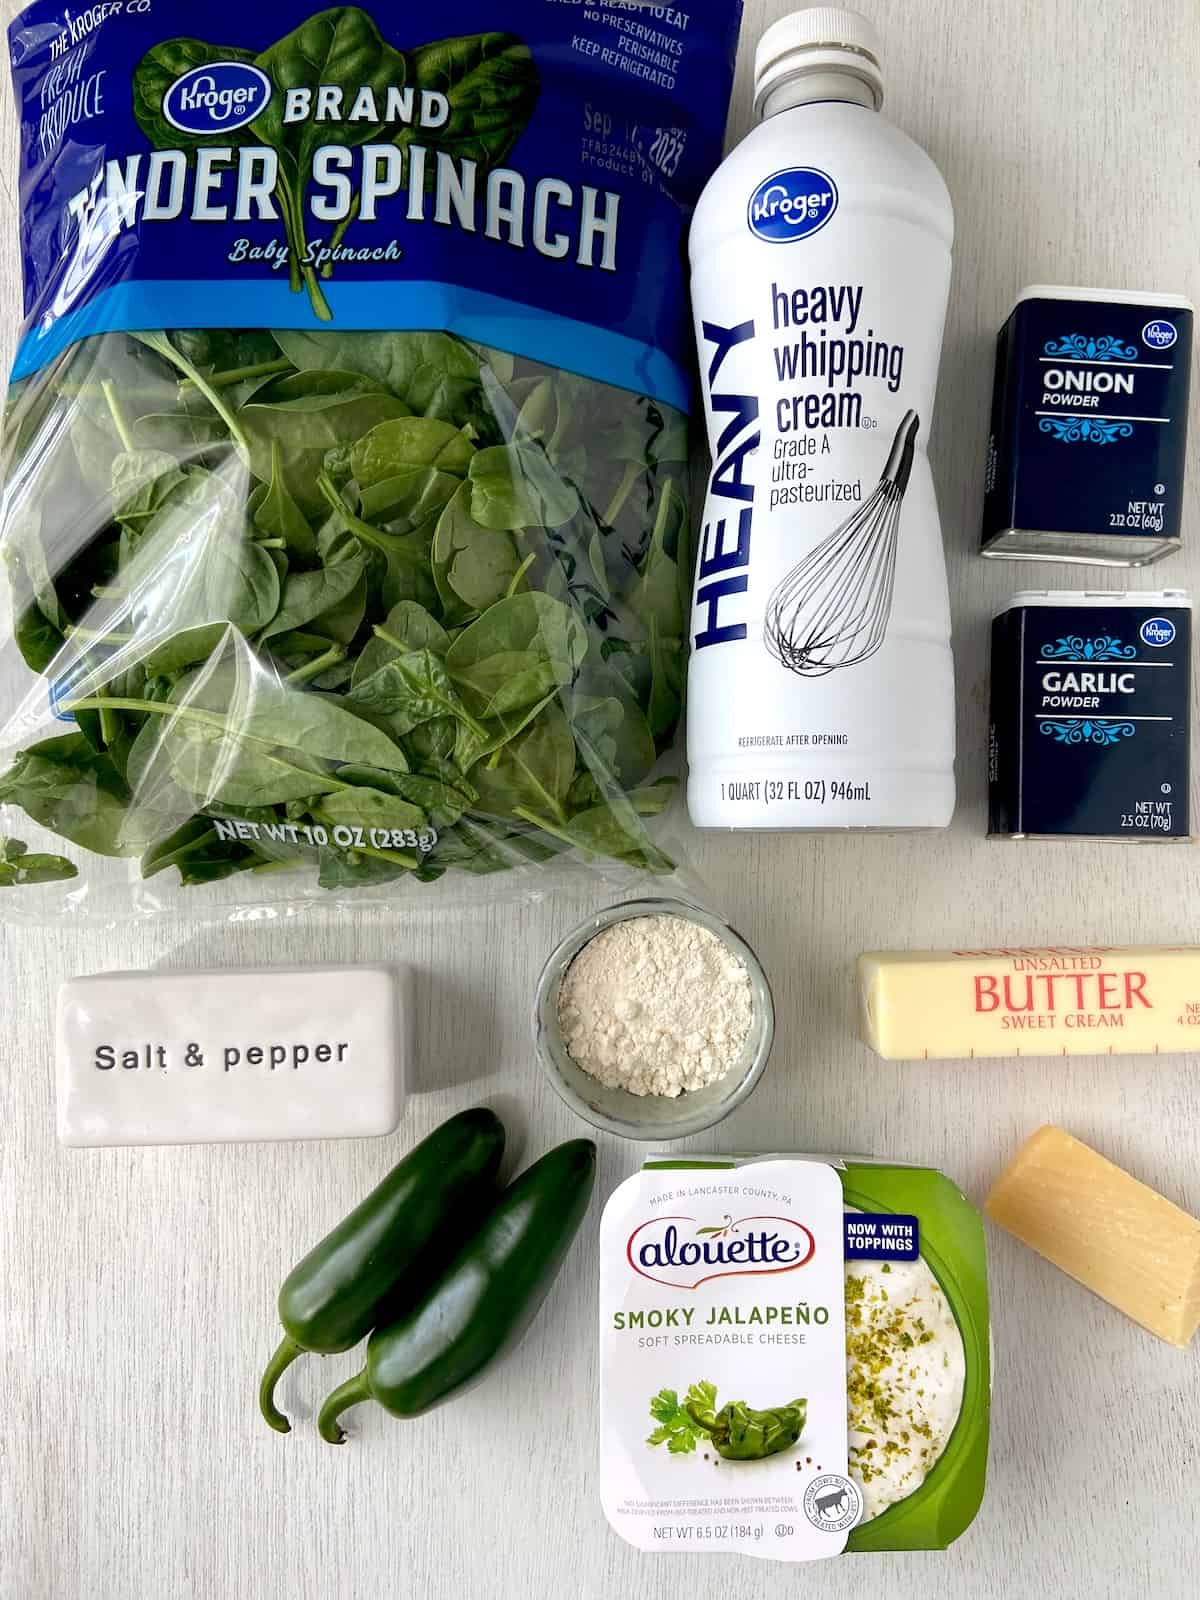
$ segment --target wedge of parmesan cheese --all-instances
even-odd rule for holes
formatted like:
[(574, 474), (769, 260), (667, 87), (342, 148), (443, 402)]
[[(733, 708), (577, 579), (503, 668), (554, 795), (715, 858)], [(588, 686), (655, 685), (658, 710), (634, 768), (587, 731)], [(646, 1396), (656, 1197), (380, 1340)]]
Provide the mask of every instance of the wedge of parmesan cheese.
[(1186, 1347), (1200, 1324), (1200, 1222), (1060, 1128), (1048, 1124), (1032, 1134), (993, 1186), (983, 1209), (991, 1219), (1156, 1336), (1173, 1345)]

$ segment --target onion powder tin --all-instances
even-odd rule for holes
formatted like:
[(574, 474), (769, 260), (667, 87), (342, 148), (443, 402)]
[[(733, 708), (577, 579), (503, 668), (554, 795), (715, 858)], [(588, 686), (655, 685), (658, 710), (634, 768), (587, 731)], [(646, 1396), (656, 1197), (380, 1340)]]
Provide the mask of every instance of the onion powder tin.
[(999, 337), (985, 480), (982, 551), (988, 557), (1038, 559), (1133, 567), (1151, 563), (1179, 547), (1185, 457), (1193, 313), (1190, 303), (1180, 295), (1038, 285), (1023, 289)]

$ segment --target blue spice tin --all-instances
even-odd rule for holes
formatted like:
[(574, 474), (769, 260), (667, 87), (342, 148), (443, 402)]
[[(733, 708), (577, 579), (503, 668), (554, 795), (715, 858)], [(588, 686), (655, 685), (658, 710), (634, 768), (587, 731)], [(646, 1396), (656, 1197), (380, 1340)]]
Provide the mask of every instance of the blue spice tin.
[(1177, 295), (1039, 285), (1023, 289), (999, 339), (985, 482), (982, 546), (984, 555), (1127, 566), (1147, 565), (1179, 547), (1193, 322), (1191, 303)]
[(1020, 593), (993, 619), (989, 775), (989, 834), (1002, 837), (1077, 837), (1135, 840), (1188, 838), (1189, 833), (1191, 598), (1184, 590), (1135, 593), (1045, 591)]

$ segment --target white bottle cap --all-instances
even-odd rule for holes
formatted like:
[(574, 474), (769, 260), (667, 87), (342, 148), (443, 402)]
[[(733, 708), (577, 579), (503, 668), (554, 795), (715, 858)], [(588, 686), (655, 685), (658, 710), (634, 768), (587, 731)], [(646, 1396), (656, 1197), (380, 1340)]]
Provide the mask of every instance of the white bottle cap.
[(784, 80), (813, 73), (837, 73), (854, 75), (870, 88), (876, 110), (882, 103), (881, 41), (874, 23), (856, 11), (834, 7), (814, 7), (787, 15), (768, 28), (758, 44), (755, 63), (755, 110), (760, 114), (768, 94)]

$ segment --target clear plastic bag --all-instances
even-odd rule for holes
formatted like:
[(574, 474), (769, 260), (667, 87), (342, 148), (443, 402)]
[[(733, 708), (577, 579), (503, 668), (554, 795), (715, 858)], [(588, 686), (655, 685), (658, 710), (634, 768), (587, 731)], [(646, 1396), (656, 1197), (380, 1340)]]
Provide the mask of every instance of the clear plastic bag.
[(182, 911), (188, 917), (435, 892), (441, 904), (457, 884), (530, 889), (567, 861), (624, 875), (671, 868), (651, 826), (671, 800), (670, 752), (682, 701), (688, 572), (687, 407), (690, 347), (682, 243), (691, 207), (718, 157), (741, 6), (724, 0), (700, 13), (607, 0), (583, 9), (509, 0), (500, 16), (451, 0), (434, 24), (407, 9), (212, 0), (201, 18), (182, 0), (67, 19), (51, 0), (34, 0), (10, 26), (25, 316), (4, 418), (0, 664), (0, 916)]
[(11, 580), (18, 703), (0, 731), (0, 798), (10, 836), (16, 809), (48, 894), (73, 909), (105, 884), (104, 904), (162, 908), (165, 877), (220, 904), (276, 899), (263, 880), (286, 875), (284, 898), (429, 883), (451, 874), (491, 875), (572, 856), (669, 871), (645, 824), (670, 802), (672, 784), (657, 773), (678, 721), (684, 666), (684, 588), (688, 572), (685, 419), (663, 404), (436, 332), (277, 331), (108, 334), (86, 340), (10, 392), (2, 550)]

